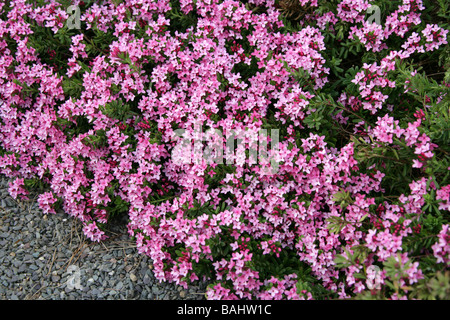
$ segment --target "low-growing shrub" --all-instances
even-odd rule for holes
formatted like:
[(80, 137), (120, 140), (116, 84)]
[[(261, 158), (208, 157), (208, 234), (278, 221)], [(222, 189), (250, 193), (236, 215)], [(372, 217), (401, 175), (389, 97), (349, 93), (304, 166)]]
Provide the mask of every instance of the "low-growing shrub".
[[(152, 258), (156, 278), (186, 286), (200, 279), (209, 281), (207, 299), (445, 299), (450, 297), (450, 240), (449, 219), (450, 197), (450, 116), (449, 101), (450, 65), (448, 35), (450, 11), (447, 1), (409, 0), (396, 1), (254, 0), (140, 0), (76, 1), (13, 0), (0, 3), (0, 174), (16, 178), (9, 188), (13, 198), (25, 198), (30, 190), (40, 188), (39, 205), (46, 214), (60, 208), (84, 223), (84, 233), (93, 241), (105, 240), (107, 224), (115, 217), (127, 215), (129, 235), (136, 240), (138, 251)], [(243, 142), (236, 147), (227, 143), (235, 137)], [(259, 145), (259, 157), (255, 159), (251, 146)], [(216, 151), (225, 150), (226, 161)]]

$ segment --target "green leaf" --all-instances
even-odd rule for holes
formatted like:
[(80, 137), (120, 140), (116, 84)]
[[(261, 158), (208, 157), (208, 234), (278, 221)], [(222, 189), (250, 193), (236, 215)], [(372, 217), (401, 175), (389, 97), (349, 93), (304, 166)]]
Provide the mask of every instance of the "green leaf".
[(354, 278), (361, 279), (365, 280), (366, 278), (366, 276), (364, 274), (360, 273), (354, 273), (353, 276)]
[(350, 223), (341, 218), (336, 216), (332, 216), (332, 217), (326, 219), (327, 223), (328, 221), (327, 229), (329, 229), (331, 233), (335, 234), (339, 234), (346, 225), (350, 224)]
[(364, 221), (368, 216), (370, 214), (365, 214), (359, 221), (360, 223)]

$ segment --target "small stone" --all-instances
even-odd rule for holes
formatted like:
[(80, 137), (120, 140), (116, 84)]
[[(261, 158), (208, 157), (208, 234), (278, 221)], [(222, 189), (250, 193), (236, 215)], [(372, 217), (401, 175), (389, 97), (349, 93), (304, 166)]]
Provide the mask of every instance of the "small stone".
[(150, 277), (146, 274), (143, 279), (144, 284), (148, 285), (150, 282)]
[(131, 265), (126, 265), (128, 266), (124, 266), (126, 267), (124, 268), (127, 273), (131, 271), (130, 270), (134, 267)]
[(97, 296), (100, 292), (95, 288), (91, 291), (91, 293), (93, 296)]
[(33, 260), (33, 256), (30, 254), (25, 254), (23, 260), (24, 258), (24, 262), (31, 262)]
[(131, 290), (131, 289), (127, 291), (127, 298), (132, 298), (136, 295), (135, 294), (134, 290)]
[(130, 276), (131, 281), (136, 282), (137, 280), (137, 278), (135, 274), (131, 273)]
[(157, 295), (161, 293), (161, 291), (159, 287), (155, 286), (153, 286), (152, 289), (152, 293), (155, 295)]
[(102, 257), (102, 258), (104, 261), (109, 260), (111, 259), (111, 255), (109, 254), (107, 254)]
[(68, 293), (69, 293), (73, 290), (72, 287), (67, 287), (69, 286), (65, 287), (65, 292)]
[(186, 296), (186, 291), (183, 290), (179, 292), (179, 294), (181, 298), (185, 298)]

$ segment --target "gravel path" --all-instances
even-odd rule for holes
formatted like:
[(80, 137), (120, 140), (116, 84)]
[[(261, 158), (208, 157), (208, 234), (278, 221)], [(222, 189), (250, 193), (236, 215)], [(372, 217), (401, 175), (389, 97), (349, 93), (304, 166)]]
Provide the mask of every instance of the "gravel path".
[(81, 231), (81, 222), (62, 212), (56, 214), (44, 215), (35, 200), (25, 201), (16, 201), (8, 195), (8, 179), (0, 175), (0, 299), (17, 300), (99, 300), (203, 300), (206, 284), (186, 289), (173, 284), (161, 283), (153, 277), (151, 260), (146, 256), (138, 254), (134, 242), (127, 236), (125, 223), (113, 226), (108, 234), (111, 238), (102, 243), (94, 243), (88, 240)]

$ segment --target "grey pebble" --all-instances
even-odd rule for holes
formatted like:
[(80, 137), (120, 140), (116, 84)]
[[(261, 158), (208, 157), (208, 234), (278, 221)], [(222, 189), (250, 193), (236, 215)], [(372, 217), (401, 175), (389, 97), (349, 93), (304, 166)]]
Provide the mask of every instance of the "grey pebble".
[(5, 207), (10, 207), (14, 206), (14, 202), (9, 198), (5, 198), (7, 199), (4, 199), (5, 203)]
[(150, 278), (146, 273), (143, 279), (143, 283), (146, 285), (148, 285), (150, 282)]
[[(148, 257), (138, 254), (136, 248), (130, 248), (130, 243), (125, 245), (126, 249), (119, 248), (113, 243), (110, 248), (107, 243), (90, 243), (82, 233), (82, 223), (62, 212), (44, 216), (38, 206), (36, 200), (21, 201), (22, 207), (8, 195), (8, 178), (0, 174), (0, 206), (5, 210), (0, 215), (0, 300), (44, 299), (42, 300), (125, 299), (141, 300), (152, 299), (180, 299), (176, 285), (157, 281), (149, 267), (152, 262)], [(121, 235), (120, 241), (130, 241), (127, 230), (127, 219), (123, 219), (123, 223), (117, 223), (110, 226), (112, 233)], [(207, 284), (202, 284), (197, 287), (191, 287), (189, 292), (203, 292)], [(67, 286), (69, 279), (73, 285), (78, 281), (79, 285), (72, 288)], [(31, 190), (29, 199), (37, 199), (36, 195)], [(186, 299), (192, 299), (193, 295), (186, 295)], [(72, 265), (76, 269), (68, 269)]]

